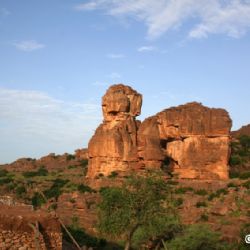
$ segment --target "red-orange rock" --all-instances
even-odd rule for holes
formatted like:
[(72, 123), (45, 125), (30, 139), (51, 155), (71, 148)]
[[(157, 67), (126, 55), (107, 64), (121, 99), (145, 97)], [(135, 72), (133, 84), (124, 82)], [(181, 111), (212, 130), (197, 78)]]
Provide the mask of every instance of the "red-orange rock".
[(138, 123), (135, 119), (136, 116), (140, 114), (142, 100), (142, 96), (130, 87), (121, 84), (110, 86), (102, 100), (102, 106), (104, 121), (97, 129), (94, 136), (90, 140), (88, 148), (89, 158), (89, 164), (87, 176), (92, 178), (101, 174), (106, 176), (110, 175), (113, 171), (120, 172), (126, 172), (138, 162), (137, 151), (137, 138)]
[[(152, 160), (156, 161), (161, 159), (160, 153), (159, 144), (163, 153), (163, 158), (167, 159), (169, 169), (175, 173), (181, 178), (206, 179), (228, 179), (228, 173), (229, 145), (230, 139), (229, 135), (231, 127), (231, 120), (227, 112), (222, 109), (212, 109), (205, 107), (198, 103), (188, 103), (188, 104), (164, 110), (153, 117), (145, 120), (141, 125), (138, 135), (139, 137), (138, 142), (140, 143), (145, 136), (141, 136), (140, 129), (146, 127), (148, 135), (144, 147), (140, 147), (140, 151), (144, 162), (145, 167), (152, 167)], [(147, 149), (152, 147), (152, 142), (154, 142), (153, 148), (158, 149), (157, 153), (151, 152)], [(152, 121), (150, 125), (149, 119)], [(156, 127), (158, 127), (158, 133)]]
[(148, 118), (140, 124), (135, 118), (140, 112), (142, 100), (142, 96), (130, 87), (119, 84), (110, 87), (102, 99), (102, 104), (104, 121), (97, 129), (94, 136), (90, 140), (88, 149), (89, 155), (89, 167), (87, 177), (93, 178), (101, 174), (105, 176), (110, 175), (113, 171), (127, 174), (132, 170), (138, 170), (151, 168), (158, 169), (164, 166), (164, 169), (168, 169), (174, 173), (178, 174), (179, 178), (206, 179), (228, 179), (228, 173), (229, 145), (230, 139), (231, 119), (226, 111), (222, 109), (209, 108), (195, 102), (167, 109), (153, 116)]

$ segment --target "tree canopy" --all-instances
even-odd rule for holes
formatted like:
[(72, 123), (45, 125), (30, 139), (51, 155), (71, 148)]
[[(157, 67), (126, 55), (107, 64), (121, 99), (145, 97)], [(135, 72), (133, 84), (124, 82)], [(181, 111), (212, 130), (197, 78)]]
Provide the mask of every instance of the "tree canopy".
[(176, 223), (177, 219), (174, 201), (172, 197), (172, 188), (158, 173), (149, 173), (145, 176), (131, 176), (125, 181), (122, 187), (117, 187), (105, 188), (100, 191), (102, 200), (99, 206), (99, 223), (98, 227), (100, 232), (112, 238), (126, 240), (125, 249), (130, 249), (132, 243), (135, 244), (140, 244), (161, 234), (171, 225)]

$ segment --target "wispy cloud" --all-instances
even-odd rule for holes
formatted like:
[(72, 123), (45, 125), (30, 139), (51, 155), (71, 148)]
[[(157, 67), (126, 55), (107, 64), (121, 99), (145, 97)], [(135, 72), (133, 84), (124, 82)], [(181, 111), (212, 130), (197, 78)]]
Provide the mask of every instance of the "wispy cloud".
[(106, 57), (113, 59), (120, 59), (125, 57), (125, 55), (123, 54), (119, 54), (111, 53), (106, 55), (108, 56)]
[[(72, 151), (78, 147), (86, 146), (89, 138), (93, 133), (101, 118), (100, 107), (94, 103), (87, 103), (67, 102), (56, 99), (43, 92), (35, 91), (0, 88), (0, 137), (2, 142), (7, 141), (0, 146), (0, 152), (4, 152), (6, 147), (16, 147), (16, 152), (9, 152), (10, 158), (16, 155), (20, 157), (21, 152), (26, 156), (52, 152), (63, 152)], [(3, 161), (7, 156), (0, 154), (0, 160)]]
[(34, 40), (24, 40), (26, 41), (14, 42), (13, 45), (18, 49), (26, 52), (30, 52), (36, 50), (41, 49), (45, 47), (45, 45)]
[(228, 36), (235, 38), (239, 38), (249, 31), (250, 27), (250, 0), (198, 0), (200, 1), (194, 0), (159, 0), (155, 1), (149, 0), (93, 0), (83, 4), (74, 7), (78, 10), (91, 10), (100, 9), (113, 16), (118, 16), (131, 17), (144, 23), (147, 27), (147, 33), (149, 38), (156, 38), (172, 29), (173, 30), (177, 30), (187, 21), (193, 25), (188, 33), (188, 37), (193, 38), (205, 38), (211, 34), (225, 34)]
[(155, 51), (157, 48), (153, 46), (144, 46), (140, 47), (136, 50), (139, 52), (146, 52)]
[(93, 10), (97, 8), (98, 7), (98, 3), (94, 1), (92, 2), (90, 2), (76, 5), (74, 8), (74, 9), (79, 11), (86, 10)]

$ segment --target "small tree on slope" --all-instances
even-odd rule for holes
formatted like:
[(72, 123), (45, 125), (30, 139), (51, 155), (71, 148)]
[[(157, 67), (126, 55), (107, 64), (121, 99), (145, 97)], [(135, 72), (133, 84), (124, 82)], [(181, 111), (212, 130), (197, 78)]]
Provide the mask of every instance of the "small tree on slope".
[(102, 201), (99, 205), (99, 223), (98, 227), (100, 232), (109, 237), (115, 239), (121, 239), (125, 240), (125, 250), (129, 250), (132, 244), (136, 241), (140, 244), (146, 241), (164, 233), (168, 226), (174, 224), (177, 220), (172, 195), (171, 188), (161, 176), (155, 173), (151, 173), (146, 176), (132, 176), (127, 179), (122, 187), (104, 188), (101, 192)]

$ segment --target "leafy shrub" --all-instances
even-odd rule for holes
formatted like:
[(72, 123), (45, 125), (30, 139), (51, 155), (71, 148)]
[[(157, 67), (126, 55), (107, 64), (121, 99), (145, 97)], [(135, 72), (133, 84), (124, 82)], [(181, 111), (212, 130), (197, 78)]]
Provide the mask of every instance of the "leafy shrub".
[(43, 166), (42, 166), (36, 171), (26, 171), (21, 174), (26, 178), (31, 178), (37, 176), (47, 176), (48, 174), (48, 170)]
[(248, 189), (250, 189), (250, 180), (245, 182), (241, 185), (244, 187)]
[(75, 158), (75, 156), (71, 154), (68, 154), (66, 157), (67, 162), (68, 161), (76, 159)]
[(82, 159), (84, 160), (81, 160), (80, 164), (82, 167), (86, 167), (88, 164), (88, 160), (86, 159)]
[(79, 192), (83, 193), (87, 192), (91, 193), (96, 191), (94, 190), (90, 187), (86, 185), (82, 184), (78, 185), (78, 188), (77, 188)]
[(118, 176), (118, 173), (114, 171), (112, 171), (110, 175), (109, 174), (108, 178), (114, 178)]
[(211, 230), (208, 226), (200, 224), (196, 224), (188, 227), (186, 229), (183, 234), (180, 235), (168, 243), (163, 244), (166, 246), (165, 249), (178, 250), (224, 250), (228, 249), (226, 245), (220, 240), (220, 236), (218, 233), (211, 231)]
[(196, 189), (195, 194), (203, 196), (207, 195), (207, 191), (204, 189), (200, 189), (198, 190), (197, 191)]
[(250, 172), (243, 172), (245, 173), (241, 173), (239, 176), (240, 179), (246, 179), (250, 178)]
[(228, 190), (221, 188), (223, 189), (218, 189), (215, 193), (211, 193), (208, 197), (209, 202), (210, 201), (214, 199), (215, 198), (221, 197), (220, 196), (221, 194), (225, 194), (224, 195), (228, 194)]
[(45, 203), (45, 201), (41, 194), (37, 192), (36, 191), (31, 199), (31, 202), (34, 207), (34, 208), (38, 208), (42, 206), (41, 205)]
[[(100, 249), (101, 249), (106, 246), (106, 241), (102, 239), (98, 239), (98, 238), (88, 235), (79, 225), (79, 218), (75, 215), (73, 215), (71, 219), (71, 225), (67, 227), (68, 230), (80, 246), (94, 247)], [(72, 241), (68, 234), (63, 229), (63, 239), (69, 242), (73, 242)]]
[(53, 197), (57, 199), (62, 193), (62, 190), (61, 190), (65, 185), (65, 184), (69, 182), (69, 180), (67, 180), (58, 178), (56, 179), (55, 179), (51, 187), (50, 188), (45, 190), (44, 192), (45, 196), (49, 199), (49, 198), (53, 198)]
[(10, 173), (5, 169), (0, 169), (0, 177), (4, 177), (8, 175), (6, 174)]
[(196, 203), (196, 207), (198, 208), (202, 207), (206, 207), (207, 205), (208, 204), (204, 201), (200, 201)]
[(13, 181), (13, 178), (9, 177), (3, 177), (5, 178), (0, 178), (0, 185), (1, 185), (7, 184)]
[(238, 172), (233, 171), (231, 172), (230, 170), (229, 175), (229, 177), (232, 178), (239, 178), (240, 173)]
[(231, 155), (229, 162), (230, 165), (233, 166), (239, 165), (243, 163), (242, 160), (242, 158), (240, 156), (236, 155)]
[(237, 184), (236, 184), (232, 182), (231, 182), (229, 183), (228, 183), (227, 187), (230, 188), (234, 188), (238, 187)]
[(70, 165), (69, 164), (68, 169), (74, 169), (78, 167), (74, 165)]
[(174, 205), (178, 207), (182, 205), (183, 203), (183, 199), (179, 197), (180, 198), (178, 198), (174, 201)]
[(181, 188), (177, 188), (175, 191), (176, 194), (184, 194), (189, 191), (193, 191), (193, 188), (191, 187), (179, 187)]
[(17, 197), (22, 197), (23, 194), (26, 193), (26, 188), (23, 186), (18, 186), (15, 190)]
[(202, 221), (208, 221), (209, 218), (207, 214), (201, 214), (200, 219)]

